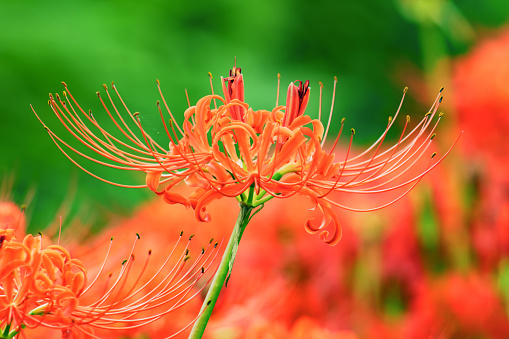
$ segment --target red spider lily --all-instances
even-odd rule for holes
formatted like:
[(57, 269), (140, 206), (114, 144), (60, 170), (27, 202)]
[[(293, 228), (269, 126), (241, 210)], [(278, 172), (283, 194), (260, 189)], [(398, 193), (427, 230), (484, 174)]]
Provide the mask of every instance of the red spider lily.
[[(272, 110), (253, 110), (244, 100), (243, 76), (235, 66), (227, 79), (222, 79), (224, 98), (214, 94), (205, 96), (185, 111), (182, 128), (177, 125), (157, 82), (163, 103), (171, 122), (167, 124), (159, 101), (157, 105), (169, 142), (169, 148), (163, 147), (143, 129), (138, 113), (131, 113), (113, 83), (112, 88), (126, 112), (128, 119), (140, 129), (142, 135), (134, 133), (116, 105), (106, 85), (104, 87), (111, 105), (107, 105), (98, 92), (101, 103), (122, 136), (118, 137), (103, 129), (91, 113), (86, 113), (71, 94), (66, 84), (63, 97), (50, 95), (49, 105), (66, 129), (89, 149), (101, 156), (104, 160), (96, 159), (66, 142), (44, 125), (54, 142), (67, 157), (86, 172), (101, 180), (121, 187), (148, 187), (170, 204), (181, 204), (195, 209), (196, 219), (209, 222), (210, 216), (205, 209), (209, 203), (224, 196), (235, 197), (238, 201), (254, 208), (274, 198), (286, 198), (298, 194), (309, 197), (322, 214), (321, 224), (315, 225), (310, 218), (304, 226), (309, 233), (319, 233), (322, 240), (333, 245), (341, 239), (341, 230), (332, 206), (357, 211), (371, 211), (387, 206), (398, 200), (414, 187), (420, 179), (444, 158), (431, 162), (415, 174), (412, 169), (417, 167), (429, 148), (442, 113), (437, 113), (442, 98), (438, 95), (430, 110), (419, 123), (408, 132), (410, 119), (408, 115), (399, 140), (389, 148), (382, 148), (385, 138), (399, 114), (402, 102), (380, 138), (364, 151), (355, 156), (350, 155), (354, 132), (352, 128), (345, 157), (335, 162), (335, 148), (344, 126), (344, 118), (341, 122), (340, 131), (332, 148), (325, 150), (324, 145), (332, 119), (336, 79), (334, 83), (333, 99), (327, 129), (321, 123), (321, 103), (317, 120), (305, 114), (310, 94), (309, 82), (296, 81), (289, 85), (285, 107), (277, 104)], [(141, 171), (146, 173), (146, 185), (125, 185), (107, 180), (89, 172), (68, 155), (62, 146), (94, 162), (117, 169)], [(355, 208), (335, 199), (332, 193), (381, 194), (393, 191), (400, 192), (378, 206), (370, 208)], [(172, 188), (182, 181), (196, 190), (188, 196), (176, 193)], [(320, 83), (320, 98), (323, 87)]]
[[(105, 282), (100, 283), (110, 249), (97, 275), (88, 285), (87, 280), (87, 269), (80, 260), (71, 257), (67, 249), (60, 245), (50, 245), (44, 248), (41, 244), (41, 237), (35, 237), (29, 234), (21, 242), (15, 238), (13, 229), (1, 229), (0, 234), (0, 329), (3, 338), (12, 338), (25, 329), (43, 327), (61, 330), (63, 338), (99, 338), (94, 334), (94, 330), (128, 330), (137, 328), (153, 322), (188, 303), (207, 285), (194, 289), (197, 282), (209, 271), (218, 252), (217, 244), (211, 244), (198, 255), (192, 263), (189, 259), (188, 248), (191, 236), (183, 253), (178, 255), (176, 251), (178, 242), (164, 262), (153, 276), (145, 277), (150, 260), (151, 251), (141, 268), (136, 270), (134, 263), (134, 251), (139, 237), (138, 234), (128, 257), (123, 263), (116, 277), (110, 272)], [(175, 255), (179, 256), (174, 266), (170, 265)], [(92, 300), (87, 295), (91, 292), (97, 297)], [(155, 280), (158, 284), (150, 284)], [(180, 235), (179, 242), (183, 241)]]

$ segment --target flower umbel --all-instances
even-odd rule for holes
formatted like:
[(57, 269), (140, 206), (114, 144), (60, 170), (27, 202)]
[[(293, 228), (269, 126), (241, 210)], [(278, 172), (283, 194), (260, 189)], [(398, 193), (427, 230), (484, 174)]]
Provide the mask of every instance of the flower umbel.
[[(309, 234), (320, 232), (321, 239), (332, 246), (341, 239), (341, 228), (332, 206), (357, 211), (371, 211), (390, 205), (410, 191), (422, 177), (440, 162), (450, 150), (438, 160), (423, 161), (428, 165), (419, 167), (434, 137), (434, 132), (442, 116), (438, 111), (442, 99), (441, 90), (429, 111), (415, 127), (410, 128), (408, 115), (398, 141), (390, 147), (382, 148), (385, 138), (399, 114), (406, 91), (394, 117), (390, 117), (383, 133), (370, 147), (354, 156), (351, 145), (355, 130), (351, 129), (348, 148), (337, 162), (335, 149), (344, 127), (344, 118), (340, 123), (340, 131), (332, 147), (325, 149), (325, 142), (332, 119), (336, 81), (334, 81), (333, 99), (327, 129), (321, 122), (321, 101), (318, 120), (305, 114), (310, 94), (309, 80), (289, 83), (285, 106), (277, 104), (272, 110), (255, 110), (244, 101), (244, 83), (240, 68), (234, 67), (230, 72), (230, 76), (222, 80), (223, 97), (213, 94), (207, 95), (185, 111), (182, 127), (178, 125), (165, 100), (158, 80), (157, 82), (163, 105), (171, 119), (167, 123), (159, 100), (157, 106), (169, 143), (168, 148), (162, 146), (143, 129), (138, 112), (132, 114), (112, 82), (111, 89), (104, 85), (109, 104), (97, 93), (106, 112), (122, 136), (115, 135), (102, 128), (91, 112), (85, 112), (72, 95), (64, 82), (63, 97), (50, 95), (49, 106), (69, 132), (89, 149), (99, 155), (99, 160), (67, 143), (43, 124), (51, 137), (63, 153), (78, 166), (95, 177), (112, 184), (125, 187), (147, 187), (170, 204), (179, 204), (193, 208), (198, 221), (210, 221), (206, 206), (214, 200), (224, 197), (235, 197), (239, 202), (252, 207), (261, 206), (273, 198), (286, 198), (299, 194), (309, 197), (322, 214), (322, 221), (316, 225), (310, 218), (304, 225)], [(118, 169), (141, 171), (146, 173), (146, 183), (142, 185), (126, 185), (110, 181), (91, 173), (79, 164), (66, 152), (65, 148), (99, 164)], [(369, 208), (356, 208), (336, 199), (334, 193), (385, 194), (393, 191), (398, 193), (380, 205)], [(188, 197), (174, 191), (174, 186), (183, 181), (195, 190)], [(109, 91), (114, 92), (127, 115), (125, 120)], [(134, 123), (140, 132), (136, 134), (130, 126)], [(320, 99), (323, 86), (320, 82)]]
[[(43, 327), (61, 330), (63, 338), (96, 337), (93, 329), (110, 330), (128, 330), (138, 328), (155, 321), (186, 304), (196, 296), (206, 285), (193, 289), (199, 279), (203, 277), (211, 267), (218, 250), (217, 243), (204, 249), (194, 260), (189, 260), (187, 245), (182, 254), (177, 254), (177, 243), (170, 254), (154, 276), (144, 277), (151, 253), (133, 278), (134, 252), (139, 235), (136, 236), (134, 244), (128, 257), (122, 264), (117, 275), (103, 273), (110, 249), (96, 277), (87, 284), (87, 269), (80, 260), (72, 257), (67, 249), (60, 245), (42, 246), (42, 236), (35, 237), (28, 233), (22, 242), (15, 238), (13, 229), (0, 229), (0, 338), (13, 338), (26, 328)], [(95, 289), (99, 289), (98, 299), (88, 297), (87, 293)], [(157, 281), (156, 286), (152, 286), (152, 281)], [(179, 257), (172, 262), (174, 255)], [(182, 241), (182, 233), (178, 241)]]

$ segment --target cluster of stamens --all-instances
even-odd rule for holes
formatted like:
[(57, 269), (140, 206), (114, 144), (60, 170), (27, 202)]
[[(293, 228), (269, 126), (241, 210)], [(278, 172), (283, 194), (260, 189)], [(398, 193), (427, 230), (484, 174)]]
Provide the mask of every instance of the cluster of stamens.
[[(213, 270), (213, 262), (219, 251), (218, 243), (213, 244), (211, 240), (207, 248), (203, 248), (194, 260), (190, 260), (189, 251), (191, 236), (181, 254), (177, 254), (183, 240), (182, 233), (170, 253), (153, 275), (146, 276), (152, 254), (150, 249), (143, 265), (134, 269), (136, 244), (140, 238), (137, 234), (130, 252), (117, 273), (106, 274), (107, 260), (111, 252), (112, 238), (104, 260), (90, 284), (87, 269), (80, 260), (72, 257), (67, 249), (60, 245), (42, 246), (42, 235), (35, 237), (29, 234), (21, 241), (16, 240), (13, 229), (2, 229), (0, 233), (1, 244), (0, 251), (0, 329), (2, 337), (11, 338), (28, 328), (33, 328), (41, 326), (62, 331), (63, 337), (96, 337), (93, 330), (120, 330), (124, 331), (141, 327), (157, 320), (188, 303), (204, 289), (206, 284), (196, 285), (199, 280), (207, 277), (207, 271)], [(196, 319), (190, 319), (189, 327)]]
[[(221, 80), (224, 98), (213, 93), (204, 97), (185, 111), (182, 127), (177, 123), (164, 98), (159, 81), (157, 83), (163, 104), (169, 116), (169, 124), (158, 101), (157, 106), (170, 147), (163, 147), (143, 129), (139, 114), (130, 112), (115, 85), (111, 86), (130, 121), (126, 121), (111, 96), (108, 87), (104, 86), (109, 102), (109, 106), (99, 97), (104, 109), (122, 135), (116, 136), (103, 129), (97, 120), (81, 108), (65, 84), (64, 98), (50, 95), (49, 106), (68, 131), (89, 149), (101, 156), (103, 161), (73, 147), (48, 129), (50, 136), (65, 155), (86, 172), (106, 182), (122, 187), (147, 187), (171, 204), (181, 204), (195, 209), (196, 218), (201, 221), (211, 220), (205, 208), (211, 201), (225, 196), (234, 197), (240, 202), (255, 207), (275, 198), (287, 198), (296, 194), (307, 196), (322, 213), (322, 220), (317, 226), (309, 219), (305, 225), (309, 233), (319, 232), (325, 243), (336, 244), (342, 235), (333, 206), (355, 211), (372, 211), (386, 206), (400, 199), (416, 185), (422, 177), (438, 164), (447, 154), (422, 166), (420, 161), (428, 151), (443, 113), (437, 113), (442, 99), (440, 91), (429, 111), (417, 125), (410, 129), (408, 115), (398, 141), (390, 147), (382, 148), (389, 130), (393, 127), (400, 112), (407, 88), (395, 116), (390, 118), (382, 135), (367, 149), (352, 157), (352, 142), (355, 130), (351, 129), (348, 146), (341, 150), (337, 150), (338, 141), (343, 131), (345, 119), (339, 121), (339, 132), (332, 146), (326, 150), (326, 140), (332, 121), (337, 78), (334, 78), (333, 99), (326, 129), (321, 122), (322, 114), (321, 100), (323, 86), (320, 82), (320, 101), (317, 120), (305, 114), (310, 94), (309, 81), (297, 81), (289, 84), (285, 106), (279, 105), (279, 75), (276, 104), (272, 110), (254, 110), (244, 100), (243, 77), (239, 68), (234, 67), (227, 78)], [(140, 171), (146, 173), (146, 185), (126, 185), (107, 180), (88, 171), (67, 154), (62, 145), (91, 161), (117, 169)], [(337, 200), (335, 193), (364, 194), (387, 194), (391, 198), (376, 206), (359, 208)], [(187, 197), (174, 189), (175, 185), (182, 182), (196, 189)], [(132, 131), (131, 124), (136, 126), (140, 133)], [(335, 157), (344, 154), (338, 162)], [(399, 192), (394, 196), (389, 192)]]

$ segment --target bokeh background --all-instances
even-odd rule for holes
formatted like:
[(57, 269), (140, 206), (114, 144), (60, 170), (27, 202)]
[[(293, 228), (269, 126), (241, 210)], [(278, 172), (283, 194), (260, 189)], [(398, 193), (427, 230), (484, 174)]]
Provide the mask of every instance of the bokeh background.
[[(444, 337), (506, 337), (509, 291), (507, 202), (509, 187), (506, 181), (509, 103), (508, 39), (509, 3), (495, 0), (482, 1), (410, 0), (346, 2), (334, 1), (248, 1), (244, 2), (116, 1), (0, 1), (0, 170), (5, 198), (27, 206), (28, 229), (32, 232), (43, 230), (63, 216), (64, 228), (79, 220), (97, 232), (121, 218), (134, 218), (155, 198), (146, 190), (128, 190), (107, 185), (81, 172), (60, 153), (32, 112), (30, 104), (55, 133), (67, 135), (47, 105), (48, 93), (62, 92), (64, 80), (84, 108), (93, 110), (95, 118), (104, 113), (95, 92), (113, 80), (132, 111), (140, 111), (145, 128), (153, 135), (158, 135), (157, 78), (176, 117), (187, 108), (185, 88), (192, 102), (211, 92), (207, 73), (211, 71), (216, 90), (236, 59), (245, 77), (246, 101), (256, 108), (273, 108), (276, 98), (277, 73), (281, 73), (283, 88), (294, 79), (309, 79), (313, 90), (309, 113), (316, 116), (318, 81), (324, 84), (324, 108), (329, 108), (334, 75), (339, 78), (334, 112), (336, 121), (346, 116), (347, 128), (356, 128), (356, 145), (361, 148), (381, 134), (389, 115), (395, 114), (404, 86), (411, 87), (402, 113), (418, 118), (426, 112), (441, 86), (445, 86), (443, 106), (447, 116), (438, 133), (440, 150), (448, 148), (463, 129), (464, 135), (452, 155), (405, 200), (380, 213), (357, 215), (342, 212), (348, 230), (342, 243), (334, 248), (323, 250), (315, 239), (310, 240), (322, 255), (318, 260), (348, 267), (355, 272), (345, 286), (339, 272), (318, 271), (297, 262), (275, 262), (267, 281), (289, 276), (294, 283), (312, 273), (324, 278), (309, 284), (323, 290), (323, 280), (338, 282), (334, 289), (346, 289), (339, 295), (315, 295), (313, 300), (333, 297), (362, 307), (341, 308), (340, 316), (306, 310), (305, 306), (281, 319), (282, 328), (290, 328), (302, 314), (313, 317), (319, 326), (332, 330), (351, 330), (361, 337), (372, 337), (368, 324), (381, 324), (379, 328), (396, 329), (386, 337), (401, 337), (409, 323), (438, 323)], [(290, 240), (298, 236), (296, 243), (309, 241), (300, 224), (291, 227), (279, 219), (273, 225), (286, 235), (275, 236), (273, 246), (291, 251)], [(489, 317), (470, 328), (461, 322), (471, 323), (470, 314), (457, 316), (456, 309), (480, 309), (491, 301), (493, 310)], [(123, 183), (142, 183), (144, 177), (131, 173), (113, 172), (86, 164), (101, 176)], [(445, 325), (435, 320), (435, 310), (449, 306), (421, 306), (434, 300), (452, 300), (451, 312), (444, 315)], [(449, 291), (480, 296), (465, 307), (446, 295)], [(412, 318), (413, 311), (426, 308), (426, 320)], [(263, 236), (253, 231), (251, 242), (264, 242)], [(429, 282), (429, 286), (414, 286), (416, 280)], [(184, 223), (193, 224), (192, 211)], [(486, 325), (496, 319), (498, 328)], [(167, 206), (170, 219), (174, 207)], [(263, 218), (272, 218), (269, 209)], [(388, 261), (395, 267), (383, 268)], [(414, 244), (410, 250), (401, 244)]]

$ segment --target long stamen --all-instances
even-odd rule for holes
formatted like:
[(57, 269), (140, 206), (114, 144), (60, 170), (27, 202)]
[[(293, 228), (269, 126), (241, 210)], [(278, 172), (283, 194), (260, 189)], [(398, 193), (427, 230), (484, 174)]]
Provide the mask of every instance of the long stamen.
[(318, 116), (318, 120), (321, 121), (322, 102), (322, 101), (323, 83), (321, 82), (319, 82), (319, 88), (320, 86), (319, 95), (319, 103)]
[[(141, 141), (137, 137), (131, 130), (127, 125), (117, 109), (113, 101), (106, 85), (104, 83), (103, 86), (109, 99), (111, 104), (117, 115), (129, 133), (125, 132), (124, 129), (119, 126), (116, 120), (111, 114), (109, 109), (106, 106), (98, 92), (99, 98), (105, 110), (108, 114), (115, 125), (122, 133), (124, 135), (130, 140), (137, 145), (141, 145)], [(121, 101), (129, 115), (133, 118), (131, 113), (120, 96), (113, 82), (112, 85), (117, 95)]]
[(320, 196), (317, 198), (321, 198), (325, 197), (333, 191), (337, 186), (337, 185), (342, 177), (344, 171), (347, 163), (351, 148), (355, 131), (354, 129), (351, 129), (351, 135), (349, 145), (347, 150), (346, 155), (341, 171), (337, 177), (337, 178), (333, 186), (325, 193)]
[(280, 86), (280, 82), (281, 76), (279, 72), (277, 76), (278, 81), (277, 88), (276, 101), (276, 105), (275, 105), (276, 107), (279, 106), (279, 102)]
[[(215, 95), (214, 92), (212, 79), (213, 79), (211, 72), (208, 72), (209, 78), (211, 89), (211, 94), (214, 96)], [(213, 100), (214, 104), (214, 108), (217, 109), (216, 101), (215, 97)]]
[(342, 131), (344, 127), (345, 118), (342, 118), (341, 123), (340, 130), (331, 149), (328, 155), (330, 156), (334, 150), (337, 144), (342, 133)]
[[(47, 130), (51, 138), (55, 144), (59, 149), (69, 160), (86, 173), (104, 182), (111, 184), (115, 186), (129, 188), (146, 188), (146, 185), (131, 185), (121, 184), (102, 178), (86, 169), (69, 156), (56, 141), (55, 138), (56, 138), (65, 145), (76, 153), (88, 159), (93, 161), (110, 167), (115, 167), (109, 164), (100, 162), (84, 154), (79, 152), (65, 143), (55, 135), (46, 127)], [(121, 168), (124, 169), (131, 169), (129, 168)], [(121, 167), (115, 166), (119, 169)]]
[[(323, 139), (321, 144), (322, 148), (327, 138), (328, 133), (330, 126), (332, 118), (334, 106), (335, 97), (337, 81), (337, 77), (335, 75), (334, 79), (333, 92), (331, 106), (328, 122)], [(320, 104), (321, 102), (321, 97), (320, 99)]]
[[(170, 116), (173, 121), (176, 121), (167, 104), (161, 89), (159, 80), (156, 80), (158, 88), (159, 93), (164, 104), (166, 109)], [(183, 131), (180, 128), (178, 124), (177, 123), (177, 127), (182, 136), (183, 135), (184, 135)], [(186, 96), (189, 104), (189, 98), (187, 94), (187, 89), (186, 92)], [(190, 105), (189, 106), (190, 108)]]
[(110, 240), (109, 246), (106, 254), (102, 264), (96, 276), (93, 280), (82, 293), (81, 295), (83, 295), (87, 293), (95, 284), (99, 277), (103, 271), (110, 253), (113, 241), (113, 236)]

